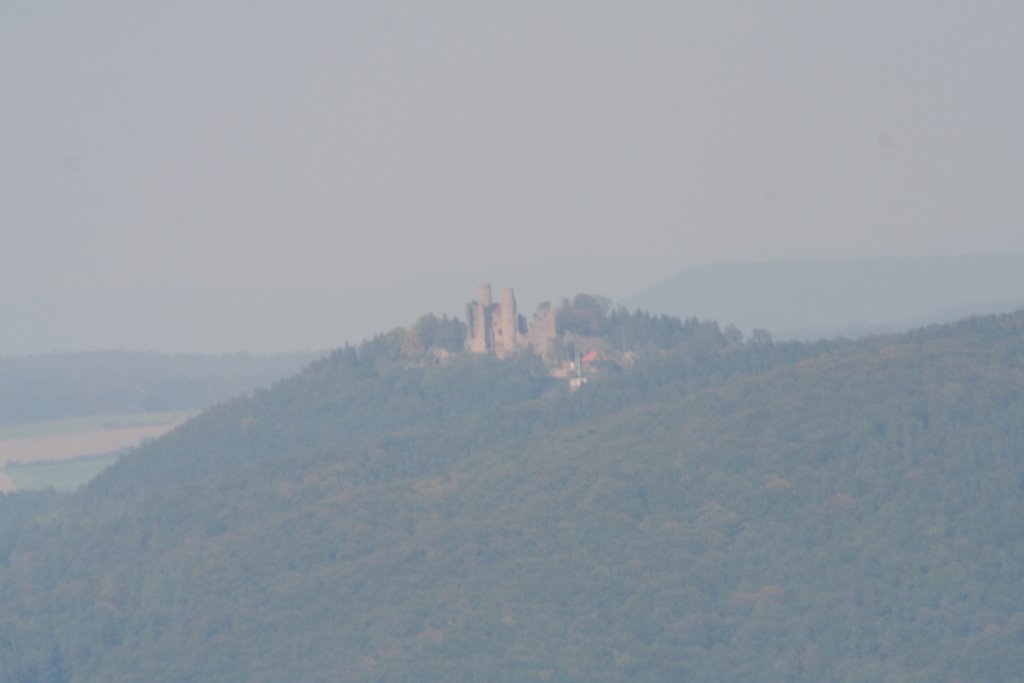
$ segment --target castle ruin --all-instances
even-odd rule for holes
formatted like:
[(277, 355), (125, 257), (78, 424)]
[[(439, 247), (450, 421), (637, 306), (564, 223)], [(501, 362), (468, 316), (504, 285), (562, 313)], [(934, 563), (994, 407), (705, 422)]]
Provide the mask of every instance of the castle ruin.
[(499, 302), (493, 302), (491, 284), (483, 284), (478, 289), (478, 299), (467, 305), (467, 330), (466, 349), (473, 353), (494, 353), (500, 357), (506, 357), (522, 349), (530, 348), (543, 357), (547, 355), (556, 336), (555, 310), (548, 304), (541, 304), (530, 323), (522, 316), (518, 314), (514, 292), (511, 288), (502, 289)]

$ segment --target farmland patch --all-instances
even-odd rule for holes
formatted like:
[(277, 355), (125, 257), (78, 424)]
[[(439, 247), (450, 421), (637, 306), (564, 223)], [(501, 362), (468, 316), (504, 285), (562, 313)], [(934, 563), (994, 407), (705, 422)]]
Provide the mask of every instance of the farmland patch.
[(177, 412), (110, 415), (16, 425), (0, 429), (0, 492), (46, 488), (65, 490), (77, 488), (114, 462), (122, 452), (147, 440), (161, 436), (180, 424), (194, 413)]

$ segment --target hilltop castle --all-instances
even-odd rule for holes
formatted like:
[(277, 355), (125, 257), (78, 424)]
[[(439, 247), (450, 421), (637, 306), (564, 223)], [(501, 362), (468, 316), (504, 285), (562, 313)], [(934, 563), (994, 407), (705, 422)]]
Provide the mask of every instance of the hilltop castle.
[(467, 304), (467, 328), (466, 349), (473, 353), (494, 353), (500, 357), (504, 357), (531, 346), (540, 356), (546, 356), (556, 336), (556, 321), (554, 309), (547, 303), (540, 305), (529, 325), (524, 317), (518, 314), (514, 293), (511, 288), (501, 289), (501, 302), (493, 303), (491, 285), (485, 284), (479, 287), (477, 300)]

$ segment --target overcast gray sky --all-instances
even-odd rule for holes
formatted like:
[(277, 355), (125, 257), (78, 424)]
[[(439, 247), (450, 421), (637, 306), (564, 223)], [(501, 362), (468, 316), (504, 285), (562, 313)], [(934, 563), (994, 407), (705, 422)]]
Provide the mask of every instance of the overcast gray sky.
[(0, 4), (0, 312), (0, 354), (121, 346), (176, 351), (313, 349), (331, 346), (409, 321), (424, 310), (458, 313), (483, 278), (514, 287), (525, 306), (583, 290), (620, 298), (696, 264), (789, 258), (1024, 252), (1024, 2), (408, 2), (5, 2)]

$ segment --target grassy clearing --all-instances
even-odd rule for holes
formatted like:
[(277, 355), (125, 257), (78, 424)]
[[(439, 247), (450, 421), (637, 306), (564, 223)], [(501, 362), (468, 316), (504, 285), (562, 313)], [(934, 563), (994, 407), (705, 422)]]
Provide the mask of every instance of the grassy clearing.
[(0, 440), (15, 439), (111, 429), (179, 423), (195, 415), (198, 411), (154, 411), (124, 414), (113, 414), (26, 423), (0, 427)]
[(11, 465), (4, 472), (13, 482), (18, 490), (41, 490), (51, 488), (67, 491), (76, 489), (90, 480), (117, 460), (118, 454), (89, 458), (82, 458), (70, 461), (49, 463), (38, 463), (27, 465)]

